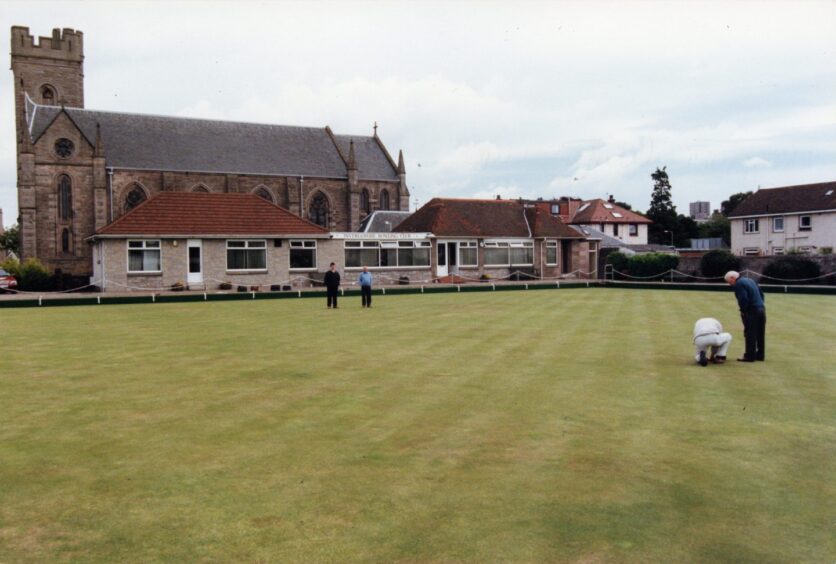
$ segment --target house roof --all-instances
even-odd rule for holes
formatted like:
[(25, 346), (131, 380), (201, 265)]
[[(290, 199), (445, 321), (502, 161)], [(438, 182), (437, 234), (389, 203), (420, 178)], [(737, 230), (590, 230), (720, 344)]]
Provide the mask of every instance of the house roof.
[(537, 214), (535, 208), (528, 208), (516, 200), (494, 200), (434, 198), (396, 227), (394, 232), (432, 232), (435, 236), (450, 237), (456, 236), (467, 237), (517, 237), (521, 238), (540, 237), (583, 238), (578, 234), (567, 229), (559, 219)]
[(564, 223), (559, 217), (553, 215), (539, 206), (525, 206), (526, 218), (535, 237), (542, 237), (568, 239), (582, 239), (585, 237)]
[(376, 210), (364, 218), (361, 222), (358, 231), (363, 232), (370, 232), (377, 233), (390, 232), (413, 213), (406, 211), (390, 211)]
[(735, 208), (729, 217), (738, 217), (758, 215), (765, 215), (832, 210), (836, 210), (836, 182), (826, 182), (822, 183), (761, 189), (748, 197)]
[(289, 235), (328, 236), (327, 230), (253, 194), (184, 192), (163, 192), (142, 203), (112, 223), (98, 230), (94, 236), (206, 236), (221, 235), (244, 236), (257, 235), (270, 236)]
[(329, 129), (111, 112), (38, 105), (29, 101), (26, 110), (31, 111), (29, 122), (33, 142), (38, 140), (62, 111), (76, 124), (88, 142), (95, 146), (97, 123), (100, 127), (108, 167), (117, 168), (250, 174), (303, 176), (335, 178), (347, 178), (348, 143), (354, 139), (358, 178), (365, 180), (398, 181), (397, 169), (378, 138), (366, 136), (331, 136)]
[(642, 223), (647, 224), (654, 223), (645, 217), (615, 204), (606, 201), (602, 199), (588, 200), (581, 204), (571, 221), (572, 224), (593, 224), (608, 223), (631, 224)]

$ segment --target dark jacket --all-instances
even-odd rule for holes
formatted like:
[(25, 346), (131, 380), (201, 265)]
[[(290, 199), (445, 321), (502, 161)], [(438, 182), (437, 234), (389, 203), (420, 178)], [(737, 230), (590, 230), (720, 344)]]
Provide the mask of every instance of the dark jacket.
[(733, 287), (738, 303), (740, 311), (744, 312), (765, 307), (763, 292), (754, 280), (747, 278), (738, 278)]
[(337, 272), (333, 272), (330, 270), (326, 272), (323, 280), (326, 287), (331, 290), (335, 290), (339, 287), (340, 283), (340, 274)]

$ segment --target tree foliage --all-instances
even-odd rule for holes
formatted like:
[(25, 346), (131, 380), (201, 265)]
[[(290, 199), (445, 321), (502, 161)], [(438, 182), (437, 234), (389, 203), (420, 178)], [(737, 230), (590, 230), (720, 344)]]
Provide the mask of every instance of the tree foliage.
[(15, 224), (0, 235), (0, 249), (12, 251), (19, 256), (20, 254), (20, 232), (19, 225)]
[(657, 168), (651, 175), (654, 184), (649, 208), (645, 215), (654, 222), (648, 227), (649, 242), (659, 244), (670, 244), (670, 233), (677, 233), (677, 213), (671, 197), (672, 188), (665, 167)]
[(724, 200), (721, 204), (720, 211), (723, 216), (728, 217), (740, 203), (753, 193), (751, 190), (746, 192), (741, 192), (731, 195), (728, 200)]
[(699, 237), (704, 238), (722, 238), (727, 245), (730, 245), (730, 220), (722, 214), (714, 213), (709, 220), (698, 225), (699, 229)]

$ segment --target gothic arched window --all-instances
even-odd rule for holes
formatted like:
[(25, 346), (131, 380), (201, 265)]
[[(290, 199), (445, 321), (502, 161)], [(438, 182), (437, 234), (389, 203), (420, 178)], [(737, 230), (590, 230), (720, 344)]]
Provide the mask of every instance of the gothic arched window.
[(146, 200), (147, 196), (144, 190), (137, 185), (134, 185), (125, 198), (124, 211), (127, 212), (131, 210)]
[(70, 253), (70, 232), (68, 228), (63, 228), (61, 236), (61, 242), (62, 252), (66, 253)]
[(64, 220), (70, 220), (72, 217), (72, 196), (71, 181), (68, 175), (61, 175), (58, 180), (58, 209), (59, 219)]
[(321, 193), (314, 196), (311, 201), (309, 211), (309, 220), (316, 224), (326, 228), (328, 227), (328, 202), (325, 196)]
[(384, 210), (390, 210), (390, 205), (389, 194), (387, 190), (383, 189), (380, 194), (379, 203), (379, 209)]
[(262, 187), (255, 191), (255, 194), (261, 198), (262, 198), (267, 201), (273, 203), (273, 198), (269, 191), (265, 188)]
[(361, 192), (360, 197), (360, 213), (366, 215), (370, 213), (370, 196), (368, 190), (364, 188)]
[(48, 85), (44, 85), (41, 89), (41, 97), (43, 105), (55, 105), (55, 92), (53, 88)]

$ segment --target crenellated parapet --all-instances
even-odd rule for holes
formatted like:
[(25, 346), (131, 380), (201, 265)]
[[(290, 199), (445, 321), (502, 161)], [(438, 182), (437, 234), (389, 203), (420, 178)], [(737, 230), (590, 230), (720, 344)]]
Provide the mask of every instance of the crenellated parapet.
[(69, 28), (54, 28), (51, 38), (42, 36), (37, 38), (30, 34), (28, 27), (14, 25), (11, 29), (11, 55), (16, 56), (22, 56), (39, 58), (55, 59), (78, 62), (83, 61), (83, 33)]

